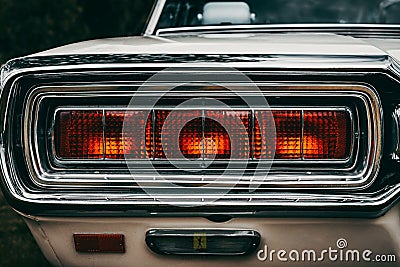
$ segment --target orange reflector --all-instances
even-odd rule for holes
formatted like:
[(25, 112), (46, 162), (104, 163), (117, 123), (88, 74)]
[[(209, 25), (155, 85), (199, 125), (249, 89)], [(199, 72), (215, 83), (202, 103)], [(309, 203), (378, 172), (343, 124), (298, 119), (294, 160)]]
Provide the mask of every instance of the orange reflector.
[(75, 248), (77, 252), (96, 253), (125, 253), (125, 240), (124, 235), (120, 234), (74, 234), (73, 236), (74, 238)]
[(347, 159), (350, 155), (350, 142), (351, 138), (350, 113), (344, 110), (286, 110), (280, 109), (269, 111), (256, 110), (253, 114), (251, 111), (203, 110), (156, 110), (152, 112), (137, 110), (120, 111), (110, 110), (62, 110), (56, 115), (55, 130), (55, 151), (58, 158), (67, 160), (91, 159), (122, 160), (127, 154), (129, 159), (200, 159), (271, 159), (275, 151), (274, 159), (283, 160), (300, 160)]

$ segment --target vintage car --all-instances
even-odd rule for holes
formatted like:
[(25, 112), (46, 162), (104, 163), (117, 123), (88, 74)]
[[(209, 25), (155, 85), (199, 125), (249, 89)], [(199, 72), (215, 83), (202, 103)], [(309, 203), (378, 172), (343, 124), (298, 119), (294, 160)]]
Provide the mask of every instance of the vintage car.
[(143, 36), (88, 41), (61, 47), (9, 61), (1, 68), (0, 141), (2, 189), (10, 205), (23, 217), (48, 261), (55, 266), (386, 266), (398, 266), (400, 262), (400, 62), (400, 1), (396, 0), (257, 0), (235, 1), (203, 0), (159, 0), (154, 7)]

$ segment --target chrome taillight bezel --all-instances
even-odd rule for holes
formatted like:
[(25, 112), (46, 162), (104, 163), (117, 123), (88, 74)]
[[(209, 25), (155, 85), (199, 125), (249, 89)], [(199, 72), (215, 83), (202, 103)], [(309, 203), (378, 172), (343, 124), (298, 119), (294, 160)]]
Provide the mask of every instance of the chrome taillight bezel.
[[(263, 187), (279, 189), (285, 188), (302, 189), (338, 189), (343, 188), (358, 189), (363, 188), (373, 182), (377, 173), (381, 147), (381, 113), (379, 99), (372, 88), (366, 85), (340, 84), (315, 84), (257, 83), (265, 96), (272, 95), (281, 97), (294, 95), (300, 97), (336, 97), (353, 98), (363, 104), (363, 116), (350, 110), (352, 117), (365, 116), (367, 129), (362, 129), (358, 133), (354, 132), (352, 143), (354, 148), (358, 145), (355, 139), (363, 130), (367, 137), (366, 154), (360, 155), (361, 148), (354, 152), (357, 159), (350, 165), (338, 167), (334, 165), (350, 163), (349, 159), (340, 162), (330, 161), (323, 161), (314, 163), (329, 163), (324, 168), (323, 174), (316, 175), (309, 171), (305, 171), (293, 173), (284, 172), (270, 173), (271, 178), (264, 182)], [(76, 187), (83, 188), (90, 188), (94, 186), (104, 187), (105, 183), (110, 187), (136, 187), (129, 173), (121, 174), (110, 173), (106, 174), (95, 173), (98, 170), (69, 169), (67, 164), (79, 164), (83, 162), (75, 162), (55, 161), (52, 172), (43, 168), (41, 160), (44, 156), (39, 152), (38, 131), (38, 119), (41, 103), (47, 97), (75, 97), (79, 98), (109, 96), (132, 97), (134, 85), (122, 85), (104, 84), (100, 85), (60, 86), (48, 86), (38, 87), (31, 91), (27, 99), (23, 119), (23, 140), (29, 173), (33, 182), (42, 187), (51, 188), (72, 188)], [(197, 180), (197, 176), (184, 174), (172, 181), (178, 183), (191, 183)], [(158, 95), (156, 88), (149, 88), (148, 95)], [(252, 181), (244, 179), (239, 184), (248, 186)], [(362, 160), (363, 168), (355, 168)], [(208, 92), (209, 95), (217, 94), (222, 92)], [(148, 177), (143, 172), (143, 177), (148, 182)], [(177, 175), (165, 173), (165, 177)], [(214, 180), (215, 176), (210, 175), (210, 180)], [(207, 183), (206, 179), (197, 184)], [(352, 130), (357, 128), (354, 124)]]

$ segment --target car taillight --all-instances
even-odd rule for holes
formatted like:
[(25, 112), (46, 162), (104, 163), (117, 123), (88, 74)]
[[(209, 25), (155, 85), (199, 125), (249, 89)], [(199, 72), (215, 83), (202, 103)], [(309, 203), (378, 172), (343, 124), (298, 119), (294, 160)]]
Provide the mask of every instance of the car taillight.
[[(275, 86), (263, 88), (264, 96), (270, 104), (256, 103), (250, 106), (245, 100), (229, 93), (216, 97), (217, 102), (202, 102), (215, 92), (199, 88), (184, 94), (176, 93), (159, 98), (159, 91), (140, 94), (137, 102), (128, 103), (131, 87), (119, 90), (93, 89), (103, 92), (96, 94), (83, 88), (77, 90), (70, 88), (54, 88), (36, 101), (32, 101), (23, 113), (21, 120), (14, 120), (13, 129), (18, 129), (18, 123), (23, 122), (22, 132), (11, 132), (16, 136), (13, 145), (26, 155), (27, 170), (36, 181), (45, 187), (55, 188), (71, 184), (71, 188), (81, 184), (88, 188), (106, 186), (159, 189), (163, 191), (169, 183), (191, 187), (210, 185), (211, 190), (229, 187), (241, 183), (232, 190), (240, 190), (245, 186), (262, 185), (262, 190), (272, 188), (321, 188), (358, 187), (365, 184), (365, 179), (373, 179), (370, 173), (379, 160), (381, 137), (379, 125), (375, 125), (373, 121), (380, 121), (379, 109), (374, 106), (379, 102), (372, 93), (363, 87), (349, 87), (350, 96), (333, 86), (311, 88)], [(364, 100), (364, 89), (371, 93)], [(258, 97), (249, 92), (250, 101)], [(81, 103), (76, 103), (77, 97), (83, 97)], [(200, 102), (191, 102), (199, 98)], [(267, 179), (259, 183), (267, 175)]]
[[(142, 111), (109, 111), (103, 112), (103, 110), (72, 110), (70, 111), (62, 111), (57, 114), (56, 123), (56, 152), (58, 158), (67, 160), (74, 159), (124, 159), (124, 155), (130, 155), (135, 158), (140, 159), (150, 158), (152, 154), (151, 126), (150, 119), (147, 123), (147, 113)], [(139, 127), (129, 127), (125, 136), (122, 136), (124, 119), (128, 124), (135, 125), (142, 125)], [(140, 133), (146, 123), (146, 135)]]
[[(345, 110), (284, 110), (280, 109), (271, 111), (217, 110), (157, 110), (153, 111), (127, 110), (60, 110), (56, 116), (55, 129), (55, 149), (57, 158), (69, 160), (94, 159), (105, 159), (109, 160), (124, 159), (126, 154), (131, 159), (200, 159), (270, 159), (275, 149), (275, 159), (282, 160), (298, 160), (347, 159), (350, 154), (350, 114)], [(268, 138), (274, 138), (273, 142)]]

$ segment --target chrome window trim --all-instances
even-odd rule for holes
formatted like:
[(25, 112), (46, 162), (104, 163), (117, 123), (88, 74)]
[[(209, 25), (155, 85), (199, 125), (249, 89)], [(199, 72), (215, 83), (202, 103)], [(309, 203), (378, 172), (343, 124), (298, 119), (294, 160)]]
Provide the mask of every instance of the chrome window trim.
[(313, 29), (316, 28), (323, 30), (329, 28), (345, 29), (348, 28), (368, 30), (372, 33), (377, 29), (386, 29), (400, 32), (400, 25), (392, 24), (363, 24), (351, 23), (347, 24), (333, 23), (327, 23), (309, 24), (305, 23), (291, 24), (260, 24), (238, 25), (193, 26), (177, 27), (163, 28), (157, 29), (157, 25), (167, 0), (157, 0), (154, 6), (154, 8), (149, 21), (144, 32), (144, 36), (157, 36), (172, 33), (172, 34), (177, 33), (182, 34), (182, 31), (195, 30), (193, 31), (216, 30), (224, 30), (229, 29), (238, 30), (244, 30), (248, 29), (252, 30), (257, 29), (266, 29), (270, 30), (279, 29), (286, 29), (286, 31), (296, 31), (296, 29), (305, 28)]
[[(371, 86), (351, 84), (342, 84), (338, 83), (330, 85), (317, 83), (303, 84), (299, 85), (295, 83), (257, 83), (257, 85), (272, 88), (277, 91), (286, 89), (286, 94), (291, 95), (296, 87), (299, 91), (322, 91), (323, 96), (328, 94), (351, 96), (353, 94), (358, 97), (363, 96), (362, 100), (366, 106), (372, 105), (372, 113), (366, 108), (368, 123), (368, 130), (373, 131), (377, 136), (377, 142), (374, 142), (374, 148), (369, 147), (368, 150), (374, 149), (375, 153), (371, 161), (371, 167), (363, 170), (363, 172), (356, 177), (342, 177), (340, 178), (348, 180), (332, 184), (332, 180), (337, 180), (337, 176), (331, 175), (326, 176), (326, 181), (315, 185), (315, 178), (308, 176), (299, 181), (298, 177), (278, 176), (281, 180), (280, 184), (283, 189), (293, 188), (294, 189), (309, 189), (312, 184), (314, 189), (341, 189), (345, 188), (357, 189), (361, 189), (366, 187), (374, 181), (379, 167), (382, 131), (381, 126), (382, 113), (380, 105), (380, 101), (374, 90)], [(88, 174), (79, 174), (80, 179), (76, 179), (77, 174), (66, 174), (62, 182), (58, 178), (51, 175), (28, 159), (28, 168), (30, 169), (31, 179), (37, 186), (51, 188), (65, 188), (67, 182), (73, 188), (83, 188), (81, 182), (86, 180), (89, 183), (84, 187), (91, 188), (95, 185), (100, 186), (109, 185), (113, 182), (126, 183), (120, 187), (132, 187), (128, 180), (121, 180), (110, 175), (103, 176), (101, 180), (95, 181)], [(107, 85), (102, 84), (93, 89), (94, 85), (80, 86), (61, 86), (55, 87), (45, 86), (36, 88), (34, 91), (41, 89), (45, 90), (56, 91), (61, 87), (65, 88), (80, 89), (84, 88), (89, 91), (96, 92), (96, 96), (101, 95), (98, 90), (103, 89), (103, 93), (112, 92), (115, 96), (115, 91), (111, 91), (108, 86), (116, 86), (111, 84)], [(25, 130), (24, 135), (25, 151), (27, 155), (33, 155), (29, 145), (30, 136)], [(26, 108), (24, 119), (24, 125), (29, 125), (30, 111)], [(372, 134), (368, 134), (368, 144), (371, 145)], [(31, 92), (28, 103), (30, 103), (35, 93)], [(39, 180), (35, 175), (46, 174)], [(151, 95), (157, 95), (157, 92), (147, 91)], [(181, 178), (188, 179), (194, 176), (182, 176)], [(342, 89), (346, 88), (346, 90), (337, 90), (338, 85)], [(374, 121), (373, 123), (369, 120), (372, 116)], [(248, 181), (243, 181), (242, 184), (248, 184)], [(308, 95), (315, 96), (316, 95), (309, 92)], [(371, 103), (365, 100), (366, 96)], [(293, 182), (298, 183), (293, 187)], [(148, 178), (143, 181), (149, 182)], [(276, 181), (269, 183), (276, 184)], [(303, 92), (303, 96), (308, 94)], [(39, 112), (37, 110), (31, 113)], [(183, 182), (181, 179), (177, 182)], [(234, 85), (240, 86), (239, 83)], [(25, 106), (31, 106), (31, 104)]]
[(375, 30), (387, 30), (389, 34), (400, 34), (400, 25), (390, 24), (350, 24), (328, 23), (309, 24), (305, 23), (292, 24), (288, 24), (260, 24), (238, 25), (216, 25), (194, 26), (187, 26), (153, 29), (153, 34), (156, 36), (183, 35), (187, 33), (191, 34), (196, 33), (212, 32), (216, 33), (225, 31), (232, 32), (242, 32), (246, 31), (251, 32), (278, 32), (282, 31), (289, 32), (308, 32), (312, 31), (327, 32), (339, 32), (344, 31), (351, 35), (349, 29), (355, 32), (359, 31), (368, 34), (368, 33), (373, 34)]
[(166, 2), (166, 0), (158, 0), (155, 4), (153, 11), (149, 20), (146, 28), (144, 34), (144, 36), (149, 35), (153, 35), (157, 26), (158, 22), (160, 18), (164, 7)]

